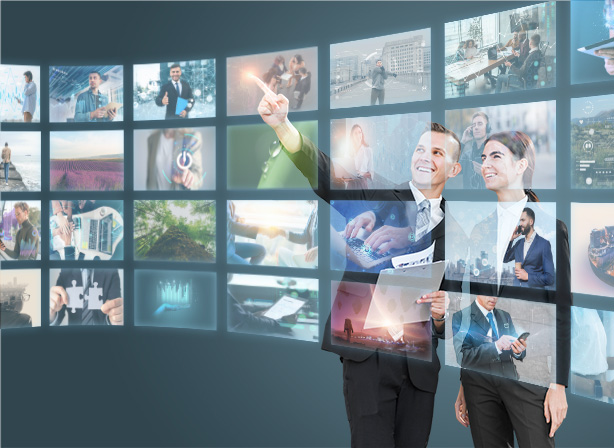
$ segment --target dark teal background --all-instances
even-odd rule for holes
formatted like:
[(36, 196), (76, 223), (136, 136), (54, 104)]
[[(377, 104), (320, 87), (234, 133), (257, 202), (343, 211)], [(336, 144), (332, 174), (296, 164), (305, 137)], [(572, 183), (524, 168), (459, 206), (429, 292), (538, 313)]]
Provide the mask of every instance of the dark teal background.
[[(61, 198), (124, 199), (125, 203), (126, 241), (125, 260), (104, 263), (104, 267), (125, 268), (126, 325), (120, 328), (48, 328), (48, 268), (78, 265), (48, 261), (48, 244), (43, 243), (43, 262), (18, 262), (1, 268), (42, 268), (43, 328), (2, 331), (2, 446), (198, 446), (301, 447), (349, 446), (350, 439), (342, 393), (341, 366), (336, 356), (320, 351), (319, 344), (226, 333), (225, 252), (221, 251), (215, 264), (134, 262), (132, 254), (133, 199), (216, 199), (221, 204), (228, 199), (313, 199), (311, 191), (226, 191), (226, 151), (227, 125), (262, 123), (258, 116), (226, 118), (226, 57), (318, 45), (319, 111), (291, 113), (292, 120), (318, 120), (319, 141), (327, 152), (331, 118), (430, 111), (434, 121), (444, 122), (446, 109), (557, 99), (557, 190), (539, 192), (542, 201), (557, 201), (557, 216), (570, 226), (569, 202), (611, 202), (612, 191), (574, 191), (570, 189), (569, 98), (612, 93), (612, 82), (570, 86), (570, 6), (562, 1), (557, 8), (557, 87), (552, 89), (444, 100), (444, 22), (518, 7), (529, 3), (493, 2), (274, 2), (270, 3), (158, 2), (1, 2), (1, 55), (3, 64), (39, 64), (44, 75), (50, 65), (122, 64), (125, 74), (124, 123), (48, 123), (48, 82), (36, 80), (41, 98), (41, 124), (2, 124), (2, 130), (42, 130), (43, 193), (7, 193), (3, 198), (42, 199), (43, 217), (48, 215), (49, 200)], [(164, 192), (133, 192), (132, 130), (164, 126), (163, 122), (132, 122), (132, 64), (205, 58), (217, 58), (217, 118), (192, 120), (193, 126), (217, 126), (217, 191), (175, 195)], [(329, 111), (329, 44), (431, 27), (432, 31), (432, 101)], [(206, 331), (133, 327), (134, 268), (217, 271), (218, 331)], [(49, 130), (125, 129), (126, 192), (96, 193), (49, 193)], [(612, 446), (614, 438), (614, 406), (568, 394), (569, 414), (557, 437), (557, 446)], [(442, 367), (430, 447), (471, 447), (470, 432), (455, 421), (453, 406), (459, 386), (459, 370)], [(325, 321), (330, 302), (329, 257), (320, 257), (321, 321)], [(295, 269), (231, 266), (231, 271), (240, 273), (307, 276), (311, 273)], [(614, 310), (612, 299), (575, 295), (575, 305)], [(225, 209), (218, 206), (217, 247), (225, 247)], [(463, 191), (446, 191), (447, 200), (468, 200)], [(494, 200), (492, 193), (484, 190), (471, 195), (476, 200)], [(320, 232), (321, 255), (328, 250), (328, 232)], [(320, 202), (320, 223), (329, 222), (329, 209)], [(49, 235), (45, 222), (41, 235)]]

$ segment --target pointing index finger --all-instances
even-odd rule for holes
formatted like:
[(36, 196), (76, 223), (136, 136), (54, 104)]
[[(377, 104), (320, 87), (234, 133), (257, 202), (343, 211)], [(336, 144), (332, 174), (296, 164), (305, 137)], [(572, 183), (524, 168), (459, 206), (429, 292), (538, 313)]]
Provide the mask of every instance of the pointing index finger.
[(277, 103), (277, 96), (263, 81), (253, 74), (249, 72), (248, 77), (249, 77), (255, 80), (257, 84), (268, 98), (275, 103)]

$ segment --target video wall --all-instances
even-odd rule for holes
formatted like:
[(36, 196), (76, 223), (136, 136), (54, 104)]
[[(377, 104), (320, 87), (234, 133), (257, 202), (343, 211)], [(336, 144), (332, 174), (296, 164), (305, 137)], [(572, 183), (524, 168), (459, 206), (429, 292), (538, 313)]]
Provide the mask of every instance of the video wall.
[[(491, 332), (478, 337), (471, 317), (484, 309), (496, 309), (504, 352), (511, 352), (512, 341), (523, 340), (528, 348), (513, 378), (542, 386), (556, 381), (558, 367), (571, 364), (571, 392), (614, 404), (614, 319), (611, 311), (572, 306), (571, 292), (604, 301), (614, 298), (614, 210), (611, 201), (551, 200), (553, 190), (611, 192), (614, 187), (614, 95), (580, 96), (575, 89), (563, 100), (557, 86), (557, 57), (555, 2), (549, 2), (445, 23), (445, 53), (431, 51), (431, 28), (330, 43), (330, 47), (272, 48), (262, 53), (183, 61), (164, 60), (132, 65), (0, 65), (2, 166), (0, 184), (1, 330), (43, 326), (124, 325), (233, 332), (239, 337), (268, 336), (387, 352), (431, 361), (433, 352), (430, 306), (417, 299), (444, 286), (452, 295), (445, 326), (451, 337), (445, 342), (446, 366), (485, 371), (468, 353), (468, 344), (498, 343)], [(576, 15), (572, 4), (572, 83), (612, 83), (614, 60), (614, 14), (611, 3), (594, 1)], [(444, 122), (433, 126), (432, 89), (430, 65), (434, 59), (445, 62)], [(565, 361), (556, 307), (569, 308), (571, 358)], [(323, 122), (312, 111), (335, 110), (328, 135), (322, 135)], [(226, 92), (216, 92), (218, 64), (226, 64)], [(540, 99), (516, 103), (516, 92), (536, 91)], [(289, 122), (299, 137), (292, 147), (283, 128)], [(557, 102), (567, 101), (571, 116), (557, 115)], [(320, 52), (330, 52), (330, 67), (317, 66)], [(49, 284), (41, 284), (43, 263), (50, 262)], [(319, 90), (328, 87), (330, 103), (318, 104)], [(570, 130), (563, 143), (556, 135), (560, 128)], [(399, 112), (398, 105), (412, 104), (412, 112)], [(216, 105), (227, 104), (223, 122)], [(329, 292), (331, 309), (320, 305)], [(592, 26), (575, 26), (590, 17)], [(225, 309), (226, 322), (217, 317)]]

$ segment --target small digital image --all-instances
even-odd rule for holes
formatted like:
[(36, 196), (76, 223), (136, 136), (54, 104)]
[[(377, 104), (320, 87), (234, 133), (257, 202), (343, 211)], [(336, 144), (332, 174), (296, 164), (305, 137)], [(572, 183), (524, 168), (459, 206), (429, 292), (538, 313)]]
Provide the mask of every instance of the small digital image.
[(215, 225), (216, 207), (215, 201), (199, 200), (136, 200), (134, 206), (134, 231), (135, 259), (157, 261), (214, 262), (216, 257)]
[(217, 321), (216, 308), (217, 303), (216, 284), (216, 277), (215, 273), (165, 270), (135, 270), (135, 326), (169, 327), (176, 328), (188, 328), (206, 330), (215, 330)]
[(50, 204), (49, 216), (50, 236), (50, 260), (122, 260), (124, 255), (124, 222), (123, 201), (117, 200), (53, 200)]
[(124, 99), (123, 66), (49, 66), (49, 116), (51, 122), (100, 122), (123, 121), (124, 110), (123, 105)]
[(583, 189), (614, 189), (614, 95), (579, 98), (571, 98), (571, 142), (572, 164), (572, 188)]
[(0, 200), (0, 261), (17, 260), (41, 260), (40, 245), (41, 219), (41, 205), (40, 201), (20, 201)]
[(0, 273), (0, 329), (14, 328), (37, 327), (41, 325), (41, 271), (37, 269), (3, 269)]
[(151, 120), (199, 118), (214, 117), (216, 100), (216, 67), (214, 58), (201, 60), (166, 62), (134, 65), (134, 73), (133, 104), (135, 121)]
[(50, 190), (55, 191), (120, 191), (124, 189), (124, 138), (123, 131), (56, 131), (50, 133)]

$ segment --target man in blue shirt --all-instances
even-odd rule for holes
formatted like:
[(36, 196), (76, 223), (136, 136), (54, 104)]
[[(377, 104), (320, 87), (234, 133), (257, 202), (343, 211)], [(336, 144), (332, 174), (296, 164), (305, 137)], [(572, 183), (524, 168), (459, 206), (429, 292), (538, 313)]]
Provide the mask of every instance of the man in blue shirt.
[(107, 110), (106, 106), (109, 102), (107, 96), (99, 92), (99, 87), (102, 82), (102, 78), (100, 73), (96, 71), (92, 71), (89, 75), (89, 80), (90, 90), (82, 93), (77, 97), (74, 120), (77, 122), (90, 122), (94, 121), (99, 122), (106, 122), (111, 121), (116, 117), (117, 109), (111, 109)]

